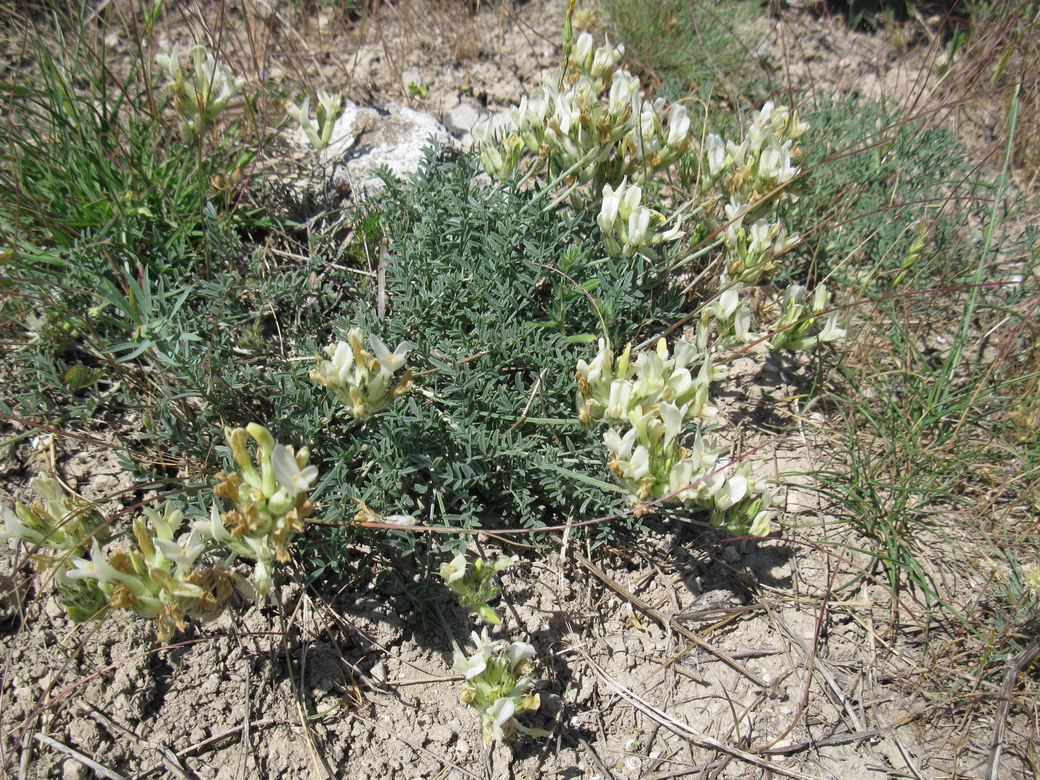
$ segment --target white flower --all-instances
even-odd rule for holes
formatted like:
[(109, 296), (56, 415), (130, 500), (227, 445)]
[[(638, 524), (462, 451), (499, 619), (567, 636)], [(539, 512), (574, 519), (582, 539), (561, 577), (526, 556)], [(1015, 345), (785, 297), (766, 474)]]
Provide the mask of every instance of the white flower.
[(788, 250), (797, 244), (800, 240), (800, 236), (796, 234), (787, 235), (785, 230), (782, 225), (778, 225), (779, 228), (773, 249), (774, 254), (780, 254)]
[(662, 242), (676, 240), (685, 235), (685, 232), (681, 230), (682, 221), (682, 217), (677, 217), (674, 226), (659, 235), (658, 240)]
[(215, 503), (211, 508), (210, 517), (208, 521), (200, 521), (193, 527), (200, 532), (200, 533), (213, 539), (224, 543), (231, 542), (234, 538), (225, 526), (221, 518), (219, 510)]
[(691, 121), (684, 105), (680, 103), (674, 103), (669, 111), (668, 120), (668, 133), (666, 145), (672, 148), (679, 148), (687, 138), (690, 129)]
[(619, 207), (619, 215), (626, 221), (630, 219), (631, 214), (639, 208), (641, 202), (642, 192), (642, 188), (637, 185), (627, 185), (626, 181), (622, 181), (615, 193), (620, 195), (621, 200)]
[(627, 464), (622, 466), (624, 476), (635, 481), (639, 481), (646, 477), (650, 474), (650, 457), (648, 449), (644, 445), (639, 445), (635, 449)]
[(847, 331), (837, 326), (838, 312), (834, 311), (828, 315), (823, 328), (817, 337), (819, 342), (822, 343), (837, 341), (845, 336)]
[(625, 51), (623, 43), (612, 47), (609, 37), (605, 36), (604, 45), (595, 51), (591, 65), (589, 67), (589, 74), (594, 78), (599, 78), (605, 74), (614, 67)]
[(749, 251), (755, 254), (759, 254), (769, 249), (770, 239), (771, 232), (774, 226), (764, 219), (760, 219), (751, 225)]
[(601, 209), (597, 219), (598, 224), (604, 234), (609, 234), (613, 229), (618, 213), (620, 205), (620, 199), (616, 193), (608, 183), (603, 188), (603, 196)]
[(748, 534), (751, 536), (768, 536), (771, 530), (771, 521), (772, 513), (766, 510), (763, 510), (757, 513), (751, 524)]
[(318, 99), (320, 112), (328, 122), (333, 122), (338, 116), (342, 107), (342, 95), (338, 94), (331, 94), (322, 89), (318, 89), (316, 93)]
[(729, 202), (724, 207), (724, 211), (726, 218), (734, 229), (739, 229), (742, 225), (744, 216), (746, 212), (747, 205), (739, 202)]
[(672, 403), (665, 401), (659, 405), (660, 416), (665, 428), (665, 437), (664, 442), (668, 443), (678, 436), (681, 430), (683, 421), (688, 408), (687, 406), (679, 407)]
[(694, 343), (680, 339), (674, 343), (672, 349), (674, 365), (677, 368), (684, 368), (692, 364), (698, 358), (698, 350)]
[[(273, 450), (271, 460), (276, 479), (281, 487), (285, 488), (293, 497), (309, 490), (318, 473), (317, 466), (311, 465), (301, 468), (292, 448), (277, 443)], [(301, 458), (305, 452), (301, 451)]]
[(743, 166), (747, 155), (749, 144), (748, 139), (745, 139), (739, 146), (731, 142), (726, 142), (726, 152), (727, 160), (739, 168)]
[(193, 567), (196, 560), (204, 550), (206, 545), (202, 539), (200, 530), (195, 527), (182, 547), (175, 542), (162, 539), (156, 539), (152, 542), (168, 560), (176, 565), (181, 575), (187, 575)]
[(715, 503), (718, 508), (723, 511), (727, 510), (744, 498), (747, 493), (747, 480), (742, 474), (733, 474), (725, 483), (723, 487), (714, 497)]
[(590, 365), (583, 359), (579, 359), (576, 368), (576, 373), (584, 378), (589, 386), (595, 385), (602, 377), (605, 370), (609, 370), (609, 365), (612, 361), (612, 354), (606, 341), (604, 338), (598, 338), (598, 345), (599, 348), (596, 356)]
[(751, 313), (747, 306), (741, 306), (736, 312), (733, 320), (734, 326), (734, 338), (741, 343), (745, 343), (753, 339), (749, 333), (751, 318)]
[(764, 127), (768, 124), (774, 109), (775, 105), (772, 100), (768, 100), (764, 104), (761, 110), (752, 116), (752, 120), (753, 124)]
[(709, 310), (718, 320), (727, 321), (733, 314), (736, 310), (739, 303), (739, 295), (737, 289), (730, 287), (718, 296), (709, 306)]
[(711, 133), (705, 138), (705, 146), (706, 156), (709, 172), (712, 177), (718, 175), (725, 167), (727, 158), (726, 147), (722, 140), (717, 134)]
[(594, 43), (592, 35), (587, 32), (582, 32), (579, 36), (576, 42), (571, 56), (576, 64), (582, 68), (586, 67), (593, 54), (593, 49)]
[(646, 243), (646, 238), (650, 223), (651, 213), (649, 209), (645, 207), (640, 207), (632, 212), (629, 218), (627, 243), (632, 247), (637, 247)]
[(630, 105), (639, 88), (639, 79), (626, 70), (618, 69), (613, 76), (608, 99), (608, 113), (614, 117), (620, 117)]
[(401, 342), (392, 354), (379, 337), (372, 334), (369, 338), (369, 343), (375, 356), (379, 360), (381, 368), (388, 373), (393, 374), (405, 365), (407, 352), (414, 346), (408, 342)]
[(570, 100), (562, 94), (558, 94), (555, 101), (553, 119), (557, 122), (560, 135), (568, 135), (573, 124), (578, 121), (579, 113)]
[(669, 488), (668, 492), (673, 493), (680, 491), (684, 491), (675, 495), (678, 499), (683, 500), (693, 480), (694, 470), (694, 464), (691, 459), (687, 458), (676, 463), (669, 472)]
[(635, 428), (631, 428), (623, 438), (615, 429), (611, 428), (604, 433), (604, 443), (615, 459), (619, 461), (627, 461), (631, 454), (634, 445), (637, 432)]
[(155, 59), (157, 64), (162, 68), (166, 69), (169, 75), (171, 80), (175, 81), (183, 76), (180, 66), (180, 52), (179, 45), (175, 43), (169, 53), (161, 53), (157, 54)]
[(116, 569), (109, 563), (103, 554), (96, 539), (92, 539), (91, 560), (75, 557), (68, 560), (72, 566), (67, 573), (67, 577), (74, 580), (85, 579), (93, 579), (103, 583), (122, 584), (134, 589), (139, 588), (140, 584), (136, 577)]
[(0, 504), (0, 514), (4, 521), (4, 527), (0, 529), (0, 538), (6, 539), (23, 540), (36, 545), (44, 540), (44, 535), (38, 531), (24, 524), (14, 511), (5, 505)]
[(633, 389), (632, 383), (623, 379), (616, 379), (611, 383), (605, 415), (609, 418), (620, 420), (627, 418), (632, 399)]
[(782, 298), (782, 309), (786, 311), (791, 307), (796, 305), (800, 305), (805, 301), (807, 290), (805, 286), (795, 284), (791, 284), (786, 288)]
[(479, 636), (476, 632), (471, 632), (471, 638), (476, 646), (475, 652), (469, 658), (456, 647), (454, 654), (454, 661), (453, 668), (468, 680), (475, 678), (485, 671), (489, 660), (493, 652), (505, 642), (501, 640), (489, 640), (486, 627)]
[(509, 663), (511, 670), (516, 670), (519, 665), (532, 659), (536, 656), (535, 648), (531, 644), (520, 641), (514, 641), (509, 645), (502, 657)]
[(464, 554), (458, 554), (452, 561), (442, 564), (439, 572), (442, 579), (449, 585), (461, 579), (465, 576), (467, 565), (467, 560)]
[(504, 696), (498, 699), (485, 711), (491, 728), (492, 735), (495, 740), (500, 740), (504, 738), (504, 732), (503, 728), (512, 718), (515, 713), (516, 707), (516, 703), (513, 698)]

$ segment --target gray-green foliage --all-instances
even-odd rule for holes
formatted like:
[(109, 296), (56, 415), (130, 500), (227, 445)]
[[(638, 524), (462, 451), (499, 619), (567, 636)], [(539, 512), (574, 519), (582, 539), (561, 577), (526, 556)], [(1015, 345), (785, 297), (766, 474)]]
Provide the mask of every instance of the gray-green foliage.
[(378, 318), (372, 293), (336, 325), (338, 335), (355, 323), (393, 345), (406, 339), (415, 345), (408, 364), (420, 372), (414, 390), (385, 411), (357, 424), (340, 412), (321, 429), (302, 434), (329, 464), (322, 477), (327, 519), (345, 519), (350, 510), (349, 496), (361, 498), (378, 513), (413, 515), (418, 522), (466, 527), (521, 528), (609, 513), (623, 505), (620, 494), (602, 479), (603, 453), (598, 441), (577, 424), (574, 403), (574, 366), (578, 357), (587, 357), (601, 328), (591, 297), (602, 314), (612, 338), (621, 344), (641, 327), (649, 334), (675, 310), (673, 295), (643, 289), (629, 268), (600, 259), (589, 216), (542, 212), (546, 202), (507, 184), (492, 187), (476, 182), (472, 159), (436, 163), (432, 156), (408, 187), (392, 183), (380, 208), (387, 230), (385, 319)]

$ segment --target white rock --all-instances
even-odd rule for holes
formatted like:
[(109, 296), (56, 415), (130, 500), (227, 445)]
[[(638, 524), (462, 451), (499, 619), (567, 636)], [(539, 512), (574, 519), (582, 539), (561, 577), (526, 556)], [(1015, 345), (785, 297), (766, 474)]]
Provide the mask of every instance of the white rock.
[[(382, 189), (382, 181), (373, 174), (378, 167), (385, 165), (397, 176), (404, 177), (418, 169), (426, 147), (433, 141), (443, 147), (451, 146), (451, 137), (443, 125), (429, 114), (392, 103), (384, 110), (348, 104), (335, 124), (329, 145), (318, 154), (318, 162), (330, 172), (334, 183), (347, 186), (358, 199), (376, 194)], [(302, 150), (310, 147), (301, 128), (293, 138)]]
[(460, 102), (456, 105), (445, 112), (444, 119), (444, 127), (458, 138), (470, 133), (473, 126), (478, 119), (480, 115), (477, 109), (469, 104)]

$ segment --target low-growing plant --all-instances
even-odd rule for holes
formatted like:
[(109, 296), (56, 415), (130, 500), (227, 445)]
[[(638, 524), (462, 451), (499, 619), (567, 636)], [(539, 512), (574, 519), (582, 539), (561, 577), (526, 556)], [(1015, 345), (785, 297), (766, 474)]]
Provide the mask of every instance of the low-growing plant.
[(454, 669), (465, 677), (465, 688), (460, 697), (461, 701), (480, 711), (484, 739), (489, 742), (505, 739), (518, 732), (531, 736), (550, 736), (550, 732), (524, 726), (516, 717), (537, 710), (540, 705), (540, 695), (533, 691), (533, 660), (536, 655), (534, 647), (522, 641), (490, 640), (486, 629), (480, 634), (474, 632), (471, 637), (476, 650), (468, 656), (456, 646)]
[[(721, 447), (705, 444), (705, 421), (717, 413), (708, 401), (709, 385), (725, 375), (711, 364), (730, 349), (806, 349), (844, 336), (832, 310), (821, 328), (817, 320), (827, 309), (830, 297), (822, 284), (807, 306), (805, 287), (791, 284), (779, 300), (774, 321), (753, 333), (751, 307), (742, 300), (779, 273), (782, 258), (798, 241), (773, 214), (800, 173), (794, 162), (800, 150), (798, 140), (809, 127), (789, 108), (768, 103), (751, 117), (738, 143), (711, 133), (695, 139), (685, 108), (676, 102), (666, 112), (664, 102), (646, 100), (639, 79), (616, 65), (624, 49), (607, 41), (596, 49), (588, 32), (569, 43), (565, 65), (544, 77), (543, 85), (511, 112), (509, 121), (496, 127), (490, 120), (477, 135), (481, 158), (488, 173), (502, 177), (525, 165), (524, 149), (534, 158), (529, 169), (547, 191), (565, 188), (555, 201), (568, 197), (577, 209), (587, 203), (599, 211), (597, 221), (608, 256), (630, 264), (643, 279), (662, 280), (666, 271), (716, 248), (720, 256), (716, 300), (701, 305), (695, 344), (677, 341), (672, 358), (665, 340), (632, 361), (630, 345), (615, 362), (608, 342), (602, 340), (595, 362), (577, 362), (579, 419), (587, 426), (599, 418), (631, 426), (624, 435), (612, 427), (603, 438), (611, 456), (610, 467), (641, 514), (658, 502), (673, 499), (713, 510), (712, 521), (738, 534), (767, 534), (774, 497), (765, 480), (752, 475), (752, 462), (736, 463), (724, 457)], [(644, 206), (642, 188), (627, 180), (647, 181), (674, 168), (693, 190), (689, 202), (696, 205), (688, 216), (680, 210), (674, 226), (665, 230), (664, 205)], [(691, 235), (707, 246), (677, 261), (662, 262), (655, 247), (672, 243), (683, 236), (677, 225), (684, 218), (696, 221)], [(693, 451), (679, 443), (684, 421), (697, 421)], [(695, 362), (701, 366), (695, 379), (688, 366)], [(709, 216), (725, 214), (722, 224)]]
[[(223, 514), (214, 502), (209, 519), (196, 522), (188, 535), (177, 538), (186, 515), (167, 500), (159, 510), (147, 508), (132, 521), (133, 546), (128, 550), (117, 548), (107, 554), (102, 550), (108, 522), (66, 493), (55, 480), (40, 475), (29, 484), (46, 500), (12, 510), (0, 506), (4, 523), (0, 536), (58, 553), (32, 556), (40, 569), (51, 571), (58, 581), (68, 614), (78, 622), (96, 618), (114, 609), (126, 609), (157, 621), (157, 640), (167, 642), (177, 629), (185, 630), (185, 617), (212, 614), (229, 599), (236, 587), (254, 597), (266, 597), (272, 589), (274, 563), (289, 561), (288, 546), (313, 508), (307, 496), (318, 470), (308, 463), (308, 451), (278, 444), (265, 427), (254, 424), (225, 432), (238, 472), (217, 475), (221, 482), (212, 489), (213, 495), (230, 501), (234, 508)], [(256, 561), (250, 581), (244, 580), (228, 568), (238, 555)], [(250, 454), (247, 443), (251, 437), (256, 443), (255, 455)], [(227, 561), (209, 562), (223, 555)]]

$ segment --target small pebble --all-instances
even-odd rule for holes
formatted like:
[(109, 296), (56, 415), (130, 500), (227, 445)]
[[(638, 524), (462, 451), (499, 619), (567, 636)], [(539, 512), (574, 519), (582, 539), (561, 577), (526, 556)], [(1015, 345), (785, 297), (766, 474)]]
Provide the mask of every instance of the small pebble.
[(67, 759), (62, 764), (62, 776), (63, 780), (86, 780), (88, 773), (85, 767), (77, 761), (72, 759)]
[(65, 614), (65, 610), (55, 597), (49, 597), (45, 603), (45, 611), (48, 616), (53, 619), (57, 619), (63, 617)]

